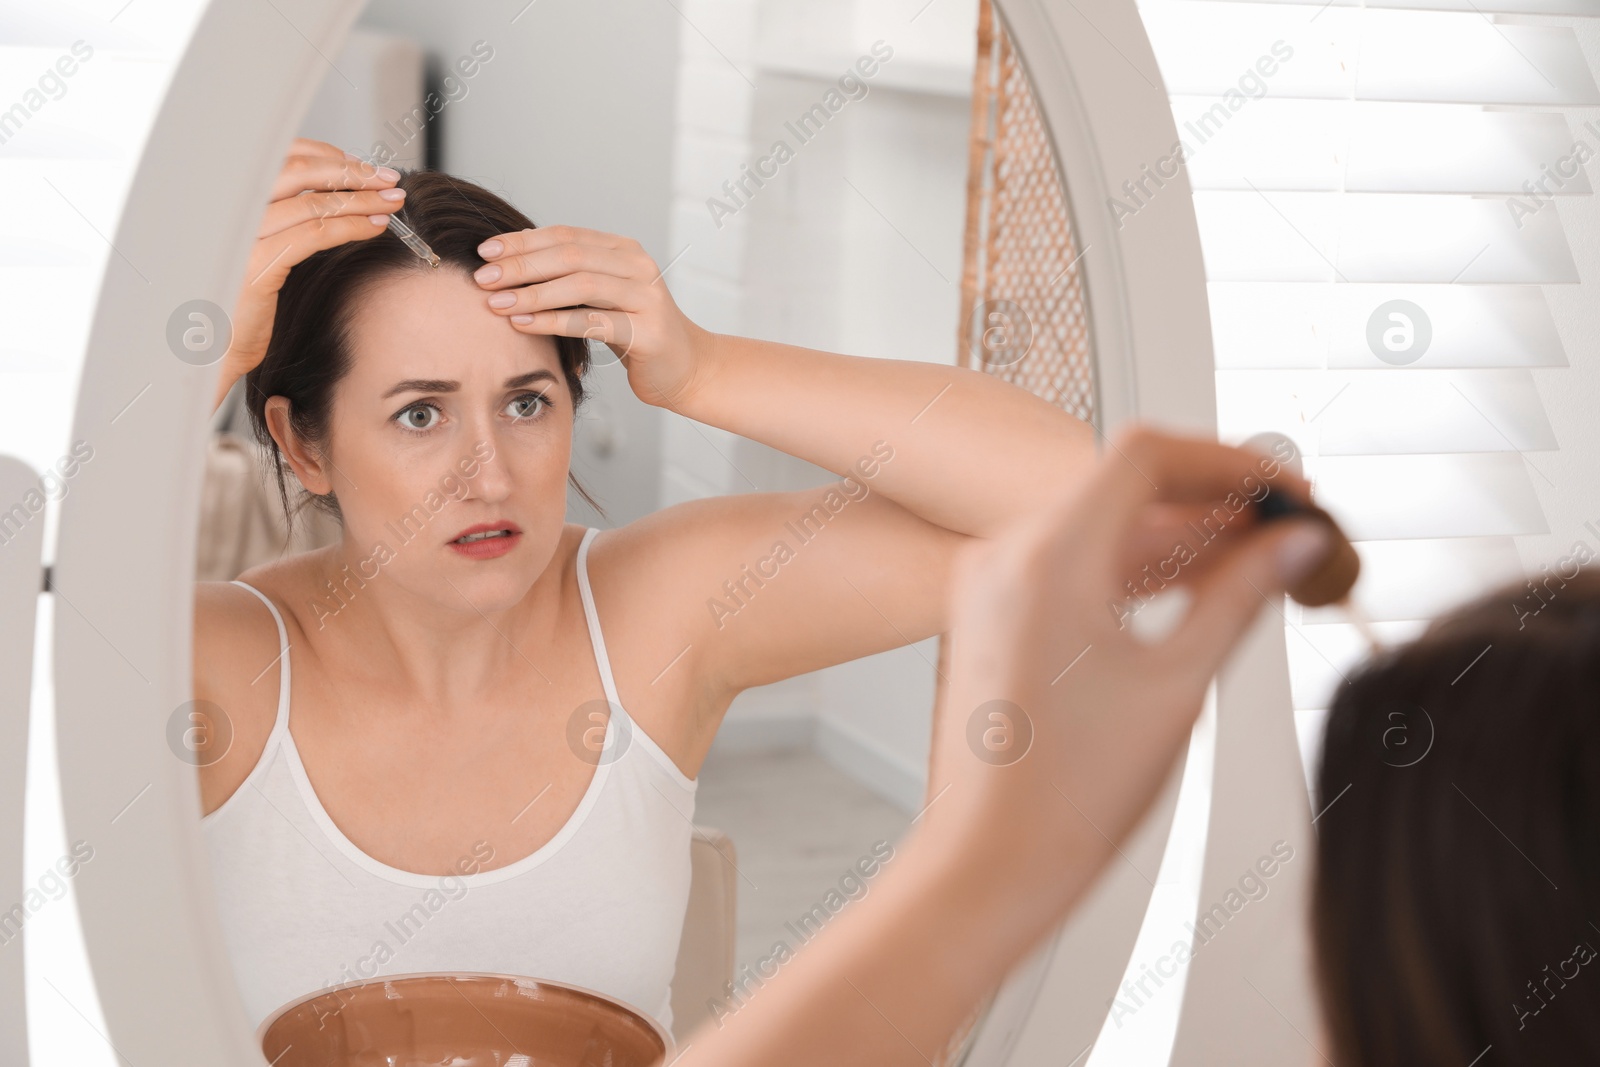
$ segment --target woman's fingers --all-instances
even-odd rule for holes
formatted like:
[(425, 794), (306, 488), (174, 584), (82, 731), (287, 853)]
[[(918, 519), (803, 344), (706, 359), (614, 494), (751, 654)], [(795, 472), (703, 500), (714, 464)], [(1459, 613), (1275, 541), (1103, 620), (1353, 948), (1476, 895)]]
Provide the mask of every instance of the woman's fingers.
[(585, 244), (614, 249), (638, 248), (638, 242), (631, 238), (596, 230), (566, 225), (554, 225), (499, 234), (484, 241), (479, 247), (479, 254), (487, 260), (493, 261), (508, 256), (529, 254), (562, 244)]
[(1109, 439), (1101, 462), (1088, 479), (1073, 485), (1045, 510), (1048, 518), (1063, 535), (1085, 522), (1080, 505), (1086, 498), (1104, 518), (1085, 523), (1094, 547), (1113, 559), (1112, 545), (1123, 540), (1143, 509), (1155, 503), (1216, 505), (1236, 513), (1244, 502), (1259, 496), (1266, 483), (1304, 501), (1310, 501), (1309, 484), (1274, 456), (1205, 439), (1168, 435), (1138, 424), (1123, 429)]
[(499, 235), (481, 244), (479, 251), (489, 262), (474, 274), (480, 287), (495, 294), (487, 298), (489, 308), (510, 318), (514, 327), (523, 333), (586, 338), (629, 350), (636, 339), (630, 313), (647, 314), (656, 306), (647, 287), (660, 280), (661, 272), (635, 239), (578, 227), (554, 226)]
[(251, 261), (245, 281), (246, 287), (264, 286), (271, 291), (277, 291), (291, 268), (316, 252), (354, 240), (368, 239), (387, 229), (387, 215), (381, 215), (382, 222), (375, 223), (366, 215), (342, 215), (306, 221), (290, 227), (271, 237), (258, 240), (252, 251)]
[(271, 334), (278, 293), (292, 268), (318, 251), (350, 241), (367, 239), (385, 231), (389, 215), (380, 213), (376, 224), (366, 215), (342, 216), (306, 221), (255, 242), (233, 316), (233, 338), (226, 356), (228, 369), (237, 376), (247, 373), (264, 357)]
[(307, 192), (380, 188), (393, 186), (399, 179), (399, 173), (391, 168), (378, 166), (347, 158), (340, 152), (336, 155), (290, 153), (274, 180), (271, 199), (275, 201)]
[(579, 272), (540, 284), (502, 291), (487, 298), (491, 310), (506, 315), (527, 313), (579, 306), (609, 310), (639, 311), (630, 297), (637, 284), (609, 275), (586, 272)]
[(264, 214), (258, 238), (267, 238), (304, 223), (318, 223), (334, 218), (390, 214), (405, 206), (404, 190), (389, 188), (321, 193), (307, 193), (273, 201)]
[[(1045, 505), (1034, 519), (1031, 552), (1046, 568), (1057, 569), (1080, 585), (1093, 585), (1104, 602), (1115, 605), (1173, 582), (1185, 583), (1204, 576), (1247, 539), (1257, 520), (1250, 503), (1266, 484), (1308, 500), (1308, 485), (1272, 456), (1201, 439), (1176, 437), (1137, 426), (1116, 435), (1091, 473)], [(1196, 507), (1213, 518), (1182, 534), (1173, 521), (1181, 516), (1189, 527)], [(1173, 536), (1171, 544), (1162, 544), (1162, 532)], [(1220, 524), (1221, 534), (1210, 532)]]
[(232, 342), (224, 358), (224, 372), (218, 388), (225, 389), (234, 379), (250, 372), (263, 358), (270, 341), (278, 293), (291, 268), (318, 252), (352, 240), (368, 239), (386, 230), (390, 215), (404, 203), (403, 192), (394, 188), (400, 177), (398, 171), (365, 163), (332, 144), (297, 136), (288, 147), (285, 159), (274, 179), (271, 196), (263, 217), (234, 309)]
[(1200, 664), (1209, 678), (1263, 606), (1275, 602), (1290, 586), (1324, 560), (1333, 547), (1333, 534), (1323, 522), (1298, 517), (1275, 523), (1251, 534), (1217, 561), (1209, 573), (1195, 582), (1193, 599), (1184, 620), (1163, 646), (1163, 650), (1178, 661)]
[(1116, 573), (1139, 586), (1148, 581), (1189, 583), (1209, 573), (1231, 550), (1260, 526), (1262, 520), (1255, 506), (1255, 498), (1241, 496), (1217, 501), (1190, 503), (1155, 502), (1140, 509), (1124, 535)]
[(633, 326), (633, 318), (628, 312), (615, 310), (599, 310), (588, 307), (579, 307), (515, 314), (510, 321), (514, 329), (525, 334), (581, 338), (606, 344), (620, 350), (619, 355), (626, 357), (637, 339)]
[[(480, 268), (474, 276), (480, 286), (487, 290), (502, 289), (546, 282), (582, 271), (604, 274), (626, 279), (640, 279), (643, 268), (655, 266), (645, 257), (631, 255), (622, 250), (594, 244), (580, 243), (566, 243), (545, 248), (534, 252), (505, 255)], [(656, 277), (653, 268), (644, 280)]]
[(1285, 458), (1201, 438), (1166, 435), (1139, 425), (1113, 436), (1109, 446), (1125, 461), (1118, 480), (1138, 499), (1174, 502), (1221, 502), (1230, 497), (1258, 496), (1265, 481), (1309, 502), (1309, 484), (1285, 465)]
[(343, 158), (346, 154), (344, 150), (328, 142), (300, 136), (296, 136), (291, 142), (287, 155), (318, 155), (333, 158)]
[(1232, 528), (1254, 521), (1250, 510), (1231, 517), (1224, 506), (1219, 516), (1215, 507), (1205, 502), (1185, 502), (1171, 503), (1159, 501), (1138, 509), (1127, 532), (1126, 556), (1129, 561), (1141, 562), (1160, 554), (1169, 554), (1177, 542), (1208, 541), (1219, 536), (1226, 536)]

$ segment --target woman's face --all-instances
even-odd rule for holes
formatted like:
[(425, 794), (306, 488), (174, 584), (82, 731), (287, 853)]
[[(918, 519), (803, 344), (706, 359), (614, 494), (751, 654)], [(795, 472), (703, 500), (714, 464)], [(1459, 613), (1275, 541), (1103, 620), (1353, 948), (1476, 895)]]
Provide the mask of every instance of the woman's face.
[[(506, 608), (518, 602), (548, 565), (563, 526), (574, 417), (571, 397), (553, 338), (521, 334), (485, 306), (485, 293), (464, 270), (448, 267), (389, 276), (359, 297), (351, 322), (351, 368), (334, 392), (325, 470), (343, 514), (346, 554), (357, 557), (362, 579), (391, 582), (447, 610), (474, 613)], [(512, 530), (469, 544), (457, 540), (470, 529)]]

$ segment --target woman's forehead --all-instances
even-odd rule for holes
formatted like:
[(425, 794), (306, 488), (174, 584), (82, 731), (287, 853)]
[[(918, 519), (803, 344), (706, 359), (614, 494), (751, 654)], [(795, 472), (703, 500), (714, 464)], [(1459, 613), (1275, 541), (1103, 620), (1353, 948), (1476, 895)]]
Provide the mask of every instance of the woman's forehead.
[(554, 338), (521, 333), (514, 329), (505, 316), (490, 310), (485, 302), (491, 291), (480, 288), (465, 270), (445, 265), (393, 274), (366, 288), (352, 307), (350, 320), (351, 376), (363, 378), (454, 378), (466, 384), (478, 381), (500, 381), (510, 369), (561, 371)]

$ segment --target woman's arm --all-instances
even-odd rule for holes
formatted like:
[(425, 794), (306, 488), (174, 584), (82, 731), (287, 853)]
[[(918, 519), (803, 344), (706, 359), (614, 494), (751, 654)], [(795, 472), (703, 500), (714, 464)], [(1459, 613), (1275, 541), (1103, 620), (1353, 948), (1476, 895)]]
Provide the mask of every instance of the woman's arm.
[(1082, 473), (1095, 453), (1093, 427), (1031, 393), (979, 371), (926, 362), (842, 355), (779, 343), (700, 331), (693, 360), (696, 371), (682, 392), (661, 402), (684, 416), (751, 438), (845, 477), (881, 441), (895, 454), (874, 479), (874, 487), (888, 499), (941, 528), (972, 536), (991, 537), (1036, 506), (1041, 486), (1057, 486)]
[[(918, 829), (896, 853), (865, 895), (849, 906), (735, 1011), (687, 1036), (672, 1067), (777, 1067), (788, 1064), (839, 1067), (923, 1067), (936, 1060), (958, 1025), (1051, 926), (1057, 894), (1028, 894), (1015, 884), (1007, 894), (1008, 871), (990, 858), (959, 847), (940, 832)], [(1062, 889), (1071, 880), (1084, 881), (1101, 865), (1094, 852), (1062, 863)]]
[(892, 449), (894, 463), (874, 479), (874, 489), (932, 525), (961, 534), (988, 537), (1034, 506), (1039, 487), (1080, 473), (1095, 453), (1092, 427), (1028, 392), (977, 371), (918, 361), (849, 356), (705, 331), (677, 309), (653, 260), (631, 239), (578, 227), (554, 226), (497, 236), (479, 247), (488, 262), (474, 277), (486, 291), (511, 291), (516, 302), (495, 310), (523, 332), (585, 337), (606, 342), (623, 359), (633, 391), (644, 401), (756, 440), (843, 476), (856, 474), (862, 460)]
[[(931, 768), (931, 790), (939, 797), (872, 887), (731, 1014), (692, 1033), (674, 1067), (811, 1064), (913, 1067), (930, 1062), (989, 989), (1070, 910), (1144, 814), (1181, 754), (1211, 677), (1263, 605), (1323, 559), (1331, 547), (1325, 528), (1301, 519), (1262, 527), (1247, 517), (1199, 550), (1178, 578), (1193, 594), (1188, 614), (1160, 645), (1142, 644), (1104, 608), (1151, 559), (1135, 546), (1151, 509), (1220, 502), (1261, 469), (1261, 455), (1210, 443), (1136, 432), (1125, 436), (1085, 483), (1054, 487), (1048, 507), (995, 540), (975, 542), (962, 553), (953, 587), (950, 684)], [(1013, 759), (980, 758), (967, 741), (967, 721), (975, 709), (993, 700), (1008, 700), (1031, 738)], [(1302, 499), (1310, 498), (1305, 482), (1282, 470), (1272, 484)]]
[(976, 372), (917, 362), (854, 357), (709, 333), (689, 320), (675, 304), (654, 261), (630, 238), (575, 227), (556, 226), (498, 235), (479, 246), (487, 264), (474, 275), (487, 299), (513, 295), (507, 306), (492, 308), (520, 332), (601, 340), (622, 358), (631, 388), (644, 401), (762, 441), (841, 475), (842, 482), (809, 490), (744, 494), (680, 503), (609, 533), (595, 543), (597, 597), (612, 580), (640, 629), (625, 636), (650, 664), (646, 680), (673, 660), (673, 674), (636, 692), (637, 702), (658, 701), (657, 737), (691, 774), (734, 694), (748, 688), (925, 639), (942, 631), (949, 568), (957, 550), (970, 538), (991, 536), (1035, 505), (1041, 487), (1080, 477), (1094, 453), (1091, 428), (1023, 390)]

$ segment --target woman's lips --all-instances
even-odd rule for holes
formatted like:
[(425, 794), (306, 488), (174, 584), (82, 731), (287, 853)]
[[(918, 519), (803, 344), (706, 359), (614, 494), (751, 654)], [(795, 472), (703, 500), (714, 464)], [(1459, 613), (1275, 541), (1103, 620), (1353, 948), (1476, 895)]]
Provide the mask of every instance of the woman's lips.
[[(510, 552), (520, 541), (522, 534), (520, 528), (513, 523), (480, 523), (463, 530), (456, 539), (448, 542), (448, 547), (467, 558), (478, 559), (493, 559)], [(467, 536), (472, 539), (463, 541)]]
[(453, 541), (448, 544), (449, 548), (466, 557), (474, 559), (490, 559), (499, 557), (511, 551), (520, 541), (521, 533), (511, 533), (467, 542)]

